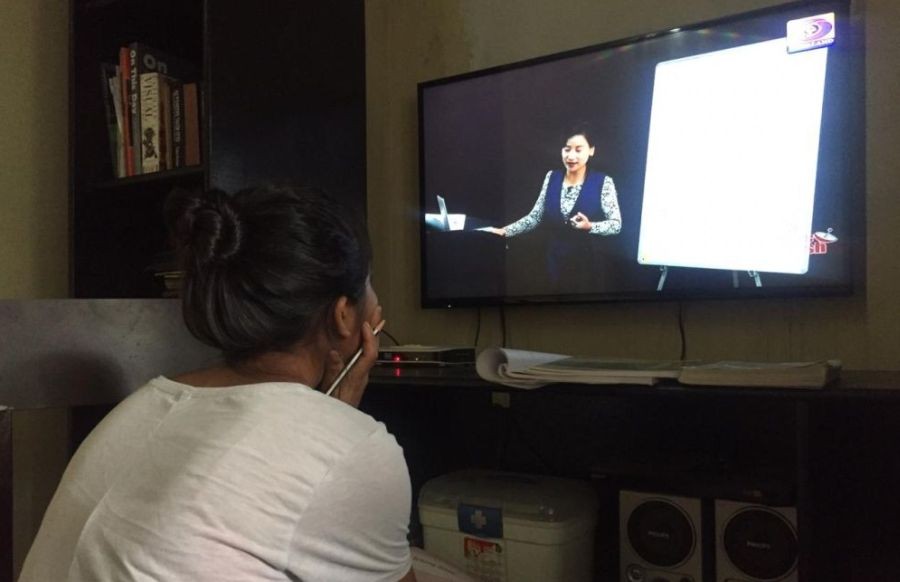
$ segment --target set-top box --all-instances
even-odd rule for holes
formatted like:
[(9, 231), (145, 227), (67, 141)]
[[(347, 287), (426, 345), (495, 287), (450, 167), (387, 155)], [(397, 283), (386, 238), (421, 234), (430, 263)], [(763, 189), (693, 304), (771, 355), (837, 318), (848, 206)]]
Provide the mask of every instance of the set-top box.
[(475, 360), (475, 349), (470, 347), (433, 346), (416, 345), (399, 345), (379, 349), (378, 363), (388, 365), (450, 365), (473, 364)]

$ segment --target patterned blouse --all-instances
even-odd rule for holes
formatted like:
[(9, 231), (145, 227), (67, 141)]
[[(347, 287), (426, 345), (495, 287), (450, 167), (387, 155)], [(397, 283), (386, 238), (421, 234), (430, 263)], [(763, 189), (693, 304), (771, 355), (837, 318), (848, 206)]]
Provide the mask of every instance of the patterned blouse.
[[(605, 176), (601, 192), (601, 207), (607, 219), (600, 221), (592, 221), (590, 230), (591, 234), (603, 236), (616, 235), (621, 231), (621, 216), (617, 198), (617, 194), (613, 180), (610, 176)], [(507, 237), (512, 237), (534, 230), (542, 221), (545, 209), (545, 201), (552, 170), (546, 174), (538, 199), (529, 214), (505, 227)], [(560, 200), (560, 212), (565, 218), (572, 210), (581, 192), (582, 184), (567, 186), (563, 184)]]

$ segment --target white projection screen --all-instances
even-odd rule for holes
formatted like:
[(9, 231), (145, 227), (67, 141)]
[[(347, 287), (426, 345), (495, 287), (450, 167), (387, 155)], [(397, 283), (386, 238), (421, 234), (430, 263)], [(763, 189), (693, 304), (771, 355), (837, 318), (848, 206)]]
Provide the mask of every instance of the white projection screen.
[(651, 265), (801, 274), (807, 271), (828, 48), (788, 54), (785, 39), (779, 39), (658, 63), (655, 72), (637, 262)]

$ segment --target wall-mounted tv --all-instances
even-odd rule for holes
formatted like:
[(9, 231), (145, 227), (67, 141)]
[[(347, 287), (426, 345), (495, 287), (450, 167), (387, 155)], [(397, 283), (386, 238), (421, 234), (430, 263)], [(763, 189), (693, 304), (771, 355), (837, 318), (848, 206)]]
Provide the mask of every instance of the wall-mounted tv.
[(851, 294), (854, 265), (863, 249), (862, 208), (865, 196), (863, 63), (862, 40), (847, 1), (794, 3), (423, 83), (418, 85), (422, 302), (425, 307), (627, 300)]

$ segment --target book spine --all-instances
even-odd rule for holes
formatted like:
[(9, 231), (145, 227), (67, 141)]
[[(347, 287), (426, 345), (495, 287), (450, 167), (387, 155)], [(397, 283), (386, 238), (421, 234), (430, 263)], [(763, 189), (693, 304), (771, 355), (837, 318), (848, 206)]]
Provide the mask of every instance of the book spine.
[(102, 63), (101, 68), (102, 92), (105, 116), (110, 149), (110, 158), (113, 176), (120, 176), (120, 171), (119, 157), (118, 153), (120, 137), (115, 105), (116, 91), (116, 76), (115, 65)]
[(172, 79), (160, 74), (159, 97), (159, 123), (160, 163), (161, 169), (170, 169), (174, 168), (173, 159), (172, 144), (171, 111), (172, 107), (171, 96), (171, 85)]
[(115, 151), (116, 177), (121, 178), (127, 176), (127, 170), (125, 160), (125, 152), (123, 134), (123, 129), (124, 117), (121, 99), (120, 80), (118, 73), (118, 67), (116, 67), (117, 71), (116, 76), (110, 78), (108, 82), (108, 87), (112, 97), (116, 125), (115, 140), (116, 144)]
[(181, 82), (174, 79), (171, 92), (172, 110), (172, 119), (171, 124), (173, 163), (175, 168), (179, 168), (185, 166), (184, 130), (184, 117), (183, 86)]
[(133, 175), (141, 175), (144, 171), (142, 165), (142, 136), (140, 102), (140, 79), (138, 67), (139, 57), (137, 49), (132, 45), (129, 49), (129, 108), (131, 124), (131, 141), (133, 149), (132, 155), (133, 163)]
[(190, 62), (186, 61), (153, 47), (137, 42), (133, 42), (129, 46), (136, 54), (139, 73), (158, 72), (167, 76), (184, 80), (195, 80), (196, 69)]
[(141, 134), (141, 166), (144, 173), (156, 172), (161, 169), (160, 140), (160, 73), (142, 73), (140, 77), (140, 109), (141, 115), (140, 120)]
[(130, 83), (130, 60), (128, 47), (121, 47), (119, 51), (119, 63), (118, 78), (122, 111), (122, 136), (124, 160), (124, 176), (131, 176), (135, 175), (134, 164), (134, 152), (131, 131), (131, 124), (130, 93), (129, 89)]
[(197, 83), (185, 83), (183, 87), (184, 116), (185, 166), (192, 166), (201, 164), (200, 142), (199, 103), (199, 95)]

